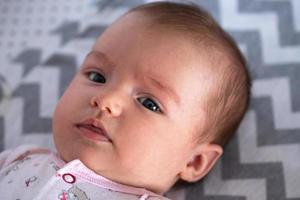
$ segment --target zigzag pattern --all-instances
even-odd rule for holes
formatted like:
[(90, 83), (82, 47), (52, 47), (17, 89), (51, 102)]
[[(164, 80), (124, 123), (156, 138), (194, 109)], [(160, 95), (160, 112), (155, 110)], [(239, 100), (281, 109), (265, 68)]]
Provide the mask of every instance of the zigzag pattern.
[(253, 95), (255, 98), (252, 103), (252, 108), (255, 109), (258, 118), (257, 123), (258, 144), (261, 146), (266, 145), (271, 145), (293, 143), (295, 144), (300, 142), (299, 130), (299, 126), (297, 122), (299, 119), (299, 112), (293, 112), (291, 106), (292, 98), (291, 100), (290, 89), (288, 79), (284, 78), (272, 78), (274, 79), (269, 79), (257, 81), (254, 82), (253, 87)]
[[(77, 64), (74, 57), (72, 56), (60, 54), (61, 55), (54, 55), (47, 60), (44, 64), (40, 64), (44, 67), (43, 68), (39, 67), (34, 68), (26, 77), (23, 82), (15, 91), (14, 96), (18, 97), (22, 97), (25, 104), (24, 110), (23, 123), (23, 133), (47, 133), (51, 132), (51, 116), (56, 104), (59, 97), (62, 93), (71, 80), (75, 73)], [(28, 67), (25, 62), (24, 67)], [(37, 102), (36, 104), (32, 104), (32, 102)], [(32, 116), (29, 118), (25, 117), (27, 116)], [(40, 100), (36, 101), (36, 100), (40, 98)], [(59, 92), (56, 90), (60, 89)]]
[[(55, 54), (49, 58), (43, 65), (43, 67), (52, 68), (56, 68), (60, 71), (60, 75), (58, 76), (60, 79), (58, 82), (54, 81), (54, 83), (55, 83), (59, 82), (59, 86), (53, 88), (58, 88), (60, 89), (59, 94), (59, 96), (61, 96), (66, 88), (69, 84), (74, 76), (76, 72), (77, 64), (75, 56), (66, 54)], [(57, 100), (56, 98), (56, 100), (55, 103)]]
[[(222, 160), (208, 177), (202, 183), (189, 187), (186, 193), (188, 199), (273, 199), (299, 199), (300, 195), (295, 185), (299, 184), (299, 176), (295, 176), (299, 167), (299, 161), (293, 162), (299, 153), (299, 134), (297, 134), (299, 127), (296, 122), (300, 113), (293, 110), (299, 110), (299, 104), (297, 100), (299, 97), (297, 85), (299, 85), (297, 78), (300, 73), (298, 69), (299, 63), (298, 59), (292, 59), (293, 64), (287, 60), (269, 60), (260, 50), (259, 46), (254, 46), (253, 44), (262, 44), (262, 49), (268, 45), (266, 39), (262, 36), (268, 32), (264, 29), (263, 25), (270, 26), (274, 28), (276, 24), (269, 23), (261, 25), (253, 23), (257, 15), (262, 18), (266, 13), (258, 14), (245, 14), (245, 7), (250, 8), (246, 12), (257, 12), (258, 8), (254, 6), (249, 6), (250, 3), (265, 8), (262, 4), (267, 2), (249, 1), (245, 2), (230, 1), (220, 2), (221, 6), (221, 19), (237, 40), (245, 45), (246, 54), (250, 63), (252, 78), (267, 78), (260, 81), (255, 81), (253, 88), (253, 98), (251, 108), (254, 109), (257, 115), (252, 111), (249, 112), (241, 127), (237, 138), (230, 143)], [(276, 39), (278, 46), (275, 51), (282, 51), (280, 45), (296, 45), (282, 39), (288, 34), (280, 34)], [(281, 4), (284, 2), (274, 2), (279, 5), (284, 5), (282, 9), (289, 9), (288, 4)], [(288, 35), (289, 38), (297, 38), (296, 43), (300, 40), (298, 33), (293, 36)], [(290, 26), (286, 26), (289, 33), (293, 32), (296, 28)], [(281, 15), (275, 15), (280, 17), (279, 24), (287, 21)], [(281, 55), (295, 58), (295, 54), (286, 54)], [(275, 14), (282, 13), (278, 6)], [(235, 3), (235, 8), (227, 9)], [(274, 48), (270, 48), (270, 52), (274, 54)], [(271, 78), (281, 76), (287, 78)], [(266, 65), (273, 68), (265, 68)], [(283, 26), (279, 26), (280, 31)], [(278, 33), (277, 29), (274, 33)]]
[[(226, 199), (226, 195), (228, 199), (241, 199), (254, 200), (258, 199), (263, 200), (273, 200), (296, 199), (300, 196), (298, 188), (293, 186), (299, 184), (300, 178), (297, 174), (300, 165), (300, 161), (294, 161), (299, 153), (299, 146), (295, 145), (273, 146), (259, 147), (257, 143), (255, 123), (256, 123), (255, 114), (253, 111), (249, 111), (245, 119), (238, 132), (238, 136), (230, 143), (225, 152), (224, 158), (218, 164), (214, 170), (208, 175), (202, 185), (197, 185), (187, 190), (195, 194), (196, 192), (199, 199)], [(189, 193), (187, 191), (187, 199), (190, 199)], [(291, 160), (293, 161), (293, 165), (290, 164)], [(225, 162), (226, 160), (230, 160), (230, 162)], [(283, 187), (282, 183), (286, 183)]]
[[(169, 194), (175, 200), (191, 200), (195, 199), (212, 200), (293, 200), (300, 199), (300, 193), (298, 189), (300, 178), (298, 171), (300, 164), (298, 160), (300, 139), (299, 130), (300, 94), (299, 90), (300, 60), (300, 0), (215, 0), (193, 0), (211, 11), (214, 15), (239, 43), (249, 62), (251, 75), (254, 81), (251, 107), (236, 136), (227, 147), (223, 158), (212, 172), (201, 182)], [(0, 78), (0, 149), (11, 147), (25, 143), (35, 143), (53, 147), (51, 136), (51, 117), (55, 104), (74, 75), (76, 70), (97, 36), (103, 32), (106, 27), (129, 8), (143, 2), (138, 0), (122, 1), (98, 1), (93, 2), (93, 7), (85, 17), (69, 19), (60, 24), (49, 32), (46, 46), (40, 39), (32, 41), (30, 47), (22, 51), (12, 60), (1, 60), (0, 77), (4, 73), (4, 82)], [(9, 104), (3, 103), (1, 96), (4, 92), (8, 98)]]
[[(100, 24), (96, 25), (92, 24), (91, 26), (84, 27), (87, 28), (82, 31), (80, 31), (80, 29), (84, 29), (79, 27), (79, 22), (77, 21), (73, 21), (75, 22), (68, 22), (64, 23), (52, 32), (53, 34), (57, 34), (61, 39), (61, 45), (64, 45), (73, 40), (79, 39), (83, 39), (92, 38), (93, 40), (99, 36), (105, 29), (108, 26), (98, 25)], [(95, 22), (93, 23), (96, 23), (96, 19)]]
[(298, 20), (297, 19), (300, 19), (299, 8), (300, 10), (300, 2), (297, 0), (263, 0), (266, 2), (270, 1), (271, 2), (290, 2), (291, 4), (292, 14), (294, 19), (296, 19), (292, 21), (293, 25), (295, 28), (295, 30), (300, 31), (300, 21)]
[[(291, 102), (290, 96), (289, 83), (287, 78), (274, 78), (272, 79), (255, 81), (253, 85), (253, 96), (256, 97), (271, 96), (272, 98), (272, 104), (274, 108), (275, 127), (279, 129), (282, 128), (282, 129), (295, 128), (299, 128), (300, 126), (297, 122), (299, 122), (300, 116), (300, 112), (298, 113), (292, 113), (291, 106), (290, 102)], [(280, 120), (280, 115), (283, 115), (283, 120)], [(277, 98), (281, 96), (282, 97), (281, 99)]]
[(293, 111), (300, 110), (300, 94), (297, 87), (300, 83), (299, 76), (300, 73), (299, 64), (273, 64), (271, 68), (269, 67), (266, 68), (263, 63), (260, 49), (260, 45), (261, 41), (258, 32), (248, 32), (250, 31), (243, 32), (239, 32), (231, 31), (231, 33), (234, 37), (239, 43), (243, 44), (243, 50), (245, 51), (245, 55), (247, 55), (247, 59), (249, 63), (249, 68), (253, 79), (267, 79), (275, 77), (288, 77), (290, 82), (291, 97), (292, 101), (291, 102), (291, 107)]
[[(285, 183), (286, 197), (292, 198), (293, 197), (300, 197), (300, 191), (296, 188), (291, 186), (300, 184), (300, 176), (297, 172), (300, 167), (300, 159), (295, 159), (300, 152), (299, 144), (289, 144), (277, 146), (265, 146), (259, 147), (257, 144), (257, 140), (255, 118), (255, 113), (249, 112), (246, 119), (247, 123), (242, 124), (241, 129), (243, 131), (239, 136), (240, 162), (245, 164), (258, 163), (274, 163), (274, 165), (279, 162), (282, 167), (283, 171), (275, 175), (278, 176), (284, 172), (284, 176), (285, 180), (283, 181)], [(282, 182), (271, 182), (272, 185), (276, 186), (281, 184)], [(294, 162), (291, 166), (290, 162)], [(275, 174), (273, 174), (273, 179)], [(282, 197), (285, 198), (285, 196)]]
[(40, 63), (41, 59), (41, 51), (37, 49), (28, 49), (17, 56), (14, 60), (14, 62), (19, 63), (21, 63), (23, 67), (24, 71), (23, 72), (23, 76), (26, 76), (28, 73), (29, 72)]
[[(33, 133), (42, 132), (42, 133), (46, 132), (46, 133), (50, 132), (51, 128), (51, 119), (49, 118), (40, 118), (40, 108), (41, 106), (39, 104), (32, 105), (33, 100), (35, 99), (39, 99), (39, 94), (40, 92), (39, 85), (35, 84), (27, 84), (21, 86), (15, 91), (15, 95), (13, 96), (20, 97), (20, 99), (22, 99), (24, 105), (23, 110), (23, 118), (22, 116), (23, 122), (22, 130), (21, 132), (25, 134), (28, 133)], [(14, 124), (14, 121), (8, 121), (8, 124)], [(37, 101), (38, 104), (40, 101)], [(26, 117), (29, 116), (31, 117)]]
[(32, 144), (30, 143), (37, 144), (42, 144), (46, 146), (44, 147), (53, 147), (51, 134), (42, 134), (38, 133), (26, 134), (22, 134), (23, 132), (23, 123), (22, 118), (16, 118), (15, 112), (19, 114), (18, 115), (24, 116), (24, 112), (23, 112), (25, 104), (23, 100), (20, 98), (15, 98), (11, 99), (11, 101), (12, 106), (13, 105), (6, 114), (4, 118), (4, 133), (11, 133), (9, 134), (5, 134), (4, 137), (4, 149), (11, 148), (15, 147), (21, 144), (27, 143)]
[(300, 34), (300, 33), (296, 32), (296, 30), (294, 26), (295, 23), (293, 22), (296, 21), (297, 23), (297, 18), (293, 18), (292, 6), (291, 8), (292, 3), (289, 1), (279, 1), (275, 2), (261, 1), (250, 1), (240, 0), (239, 6), (240, 12), (244, 13), (253, 12), (257, 12), (261, 13), (270, 12), (276, 14), (278, 21), (275, 21), (279, 39), (278, 43), (282, 46), (295, 46), (295, 45), (299, 46), (300, 42), (299, 38)]
[[(247, 30), (251, 31), (258, 30), (262, 39), (262, 54), (266, 65), (272, 64), (293, 63), (300, 63), (300, 58), (299, 54), (300, 50), (300, 45), (296, 46), (280, 47), (280, 37), (278, 34), (279, 32), (277, 27), (278, 21), (278, 15), (271, 12), (265, 12), (262, 14), (239, 13), (239, 6), (248, 1), (243, 1), (233, 0), (228, 1), (219, 1), (221, 9), (221, 23), (226, 29), (238, 31), (243, 31)], [(262, 21), (260, 20), (263, 19), (263, 23), (257, 23)], [(249, 1), (249, 2), (253, 3), (253, 1)]]
[(294, 19), (297, 19), (295, 20), (294, 21), (294, 25), (296, 29), (296, 30), (300, 32), (300, 9), (299, 11), (300, 7), (300, 2), (297, 0), (291, 0), (292, 5), (293, 9), (293, 13)]
[(131, 0), (123, 1), (119, 0), (115, 1), (107, 0), (100, 0), (96, 2), (98, 3), (97, 4), (98, 12), (101, 12), (106, 9), (109, 8), (117, 9), (121, 7), (125, 7), (128, 8), (136, 6), (142, 2), (141, 0)]

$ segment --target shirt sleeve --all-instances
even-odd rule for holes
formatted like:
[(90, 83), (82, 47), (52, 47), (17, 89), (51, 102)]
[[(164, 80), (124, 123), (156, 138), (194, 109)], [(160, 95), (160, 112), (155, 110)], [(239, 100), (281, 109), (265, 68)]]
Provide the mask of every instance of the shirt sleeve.
[(5, 165), (6, 161), (10, 154), (11, 154), (12, 150), (6, 150), (0, 153), (0, 169), (1, 171), (4, 166), (5, 168)]
[(6, 150), (0, 153), (0, 170), (7, 166), (13, 162), (23, 158), (28, 155), (34, 153), (44, 152), (49, 150), (41, 148), (37, 146), (33, 145), (21, 145), (14, 149), (12, 149)]

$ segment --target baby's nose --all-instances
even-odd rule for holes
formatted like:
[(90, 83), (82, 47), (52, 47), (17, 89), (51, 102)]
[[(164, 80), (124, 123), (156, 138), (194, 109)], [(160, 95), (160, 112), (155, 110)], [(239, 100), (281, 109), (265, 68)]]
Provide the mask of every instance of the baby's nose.
[(101, 112), (105, 112), (110, 115), (114, 117), (120, 116), (122, 112), (122, 108), (120, 100), (116, 95), (111, 94), (109, 95), (96, 95), (91, 98), (90, 105), (93, 108), (98, 108)]

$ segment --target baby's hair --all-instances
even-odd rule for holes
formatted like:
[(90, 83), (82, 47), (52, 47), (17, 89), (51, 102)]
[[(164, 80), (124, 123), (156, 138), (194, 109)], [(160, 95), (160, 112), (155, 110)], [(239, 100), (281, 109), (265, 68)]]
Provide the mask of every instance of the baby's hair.
[(215, 81), (213, 88), (209, 88), (209, 97), (205, 102), (205, 110), (207, 118), (204, 127), (202, 126), (201, 131), (197, 130), (197, 142), (211, 140), (209, 141), (221, 145), (225, 145), (231, 137), (236, 131), (240, 123), (246, 112), (249, 103), (251, 83), (245, 60), (242, 54), (231, 36), (224, 31), (207, 11), (195, 4), (191, 3), (184, 3), (168, 2), (155, 2), (141, 5), (132, 9), (127, 13), (138, 12), (145, 16), (149, 21), (149, 25), (153, 28), (168, 30), (178, 33), (182, 33), (186, 38), (191, 40), (196, 45), (205, 50), (211, 59), (212, 65), (212, 73)]

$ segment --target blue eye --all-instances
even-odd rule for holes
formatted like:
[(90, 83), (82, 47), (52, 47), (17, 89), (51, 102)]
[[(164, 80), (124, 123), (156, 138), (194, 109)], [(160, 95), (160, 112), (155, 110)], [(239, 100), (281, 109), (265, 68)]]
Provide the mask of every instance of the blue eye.
[(88, 75), (88, 79), (94, 82), (103, 83), (107, 82), (106, 81), (105, 77), (101, 74), (97, 72), (89, 72)]
[(136, 99), (145, 107), (150, 110), (154, 112), (162, 112), (158, 105), (151, 99), (147, 97), (140, 97)]

